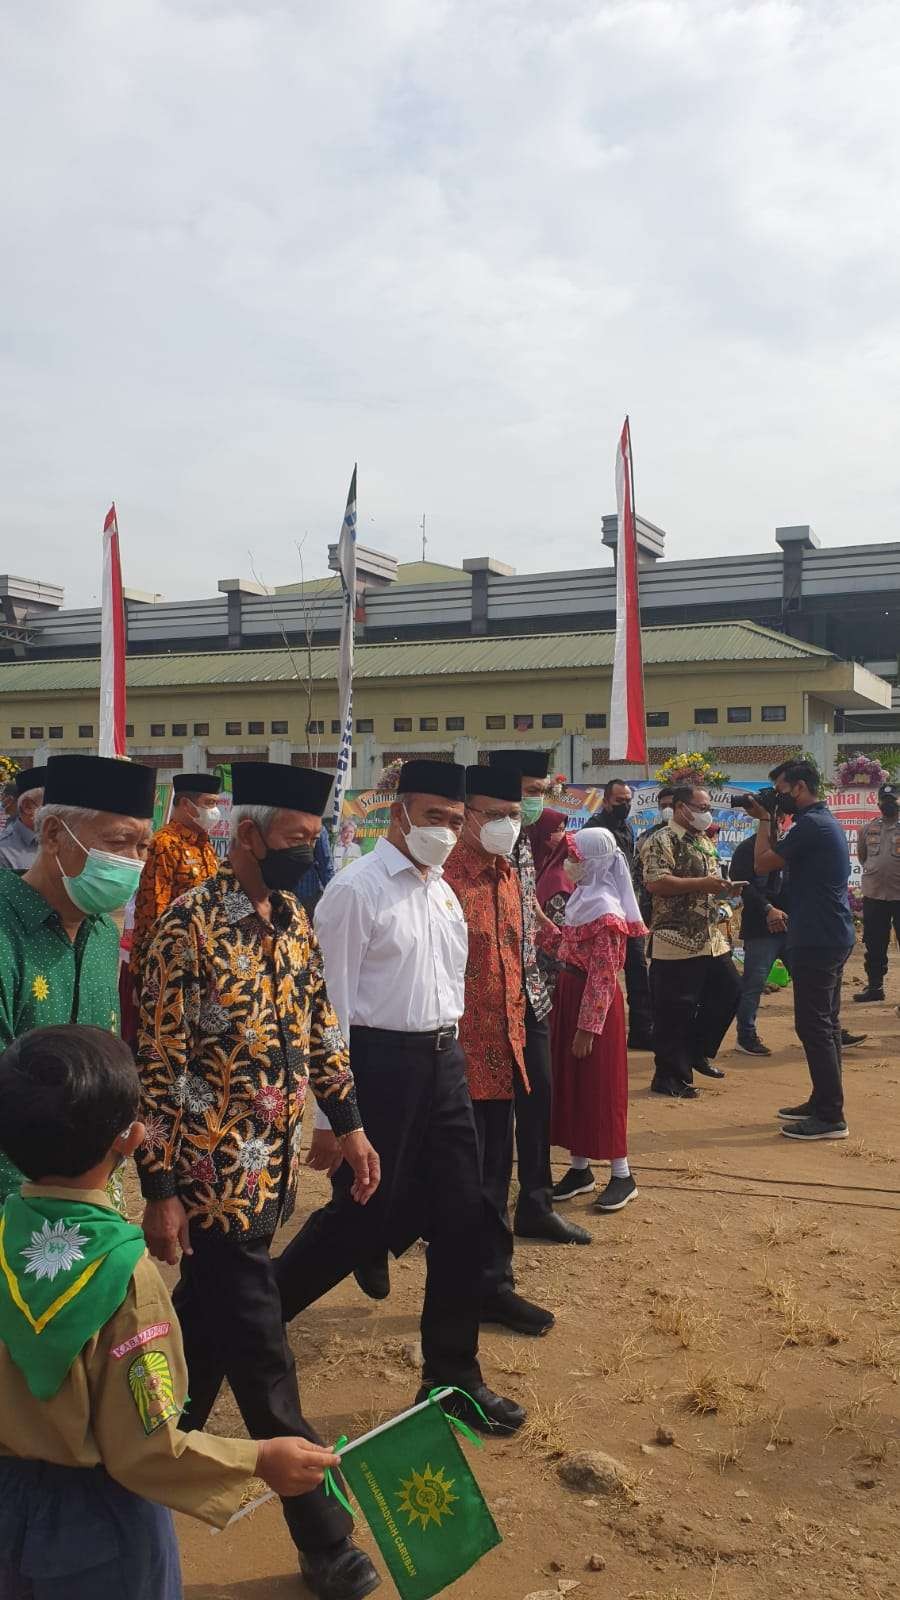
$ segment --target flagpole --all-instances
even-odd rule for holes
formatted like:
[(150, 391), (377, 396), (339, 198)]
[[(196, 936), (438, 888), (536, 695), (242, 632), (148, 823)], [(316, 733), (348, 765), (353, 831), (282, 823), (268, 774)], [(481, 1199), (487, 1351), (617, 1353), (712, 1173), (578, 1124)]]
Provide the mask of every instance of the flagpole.
[[(628, 433), (629, 459), (629, 470), (631, 493), (631, 504), (635, 538), (635, 573), (637, 590), (638, 608), (640, 604), (640, 589), (636, 506), (634, 484), (633, 444), (630, 427), (630, 415), (626, 414), (625, 421)], [(648, 782), (650, 777), (649, 745), (645, 732), (645, 778)], [(642, 698), (644, 703), (646, 716), (646, 701), (643, 650), (641, 650), (641, 664)]]
[(332, 802), (332, 827), (335, 835), (340, 826), (343, 797), (352, 768), (353, 709), (352, 699), (353, 675), (354, 629), (356, 597), (357, 466), (355, 463), (338, 544), (338, 567), (343, 593), (343, 613), (339, 649), (338, 679), (341, 738)]

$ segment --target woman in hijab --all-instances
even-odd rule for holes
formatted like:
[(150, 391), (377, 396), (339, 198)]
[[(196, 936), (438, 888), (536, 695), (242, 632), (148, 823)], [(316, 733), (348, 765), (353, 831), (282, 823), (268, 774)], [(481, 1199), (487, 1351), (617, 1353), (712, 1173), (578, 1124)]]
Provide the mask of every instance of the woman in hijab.
[(552, 809), (544, 809), (539, 819), (528, 831), (534, 859), (536, 878), (539, 879), (550, 859), (559, 853), (559, 848), (564, 841), (569, 819), (565, 813)]
[(627, 1159), (628, 1084), (625, 1012), (617, 976), (624, 964), (628, 937), (645, 935), (626, 860), (608, 830), (597, 828), (566, 835), (563, 860), (546, 863), (544, 890), (552, 889), (551, 871), (575, 885), (565, 904), (564, 921), (555, 955), (561, 966), (551, 1018), (553, 1085), (552, 1143), (570, 1149), (570, 1169), (553, 1190), (556, 1202), (592, 1191), (596, 1186), (590, 1160), (611, 1160), (611, 1178), (594, 1207), (604, 1213), (621, 1210), (639, 1193)]

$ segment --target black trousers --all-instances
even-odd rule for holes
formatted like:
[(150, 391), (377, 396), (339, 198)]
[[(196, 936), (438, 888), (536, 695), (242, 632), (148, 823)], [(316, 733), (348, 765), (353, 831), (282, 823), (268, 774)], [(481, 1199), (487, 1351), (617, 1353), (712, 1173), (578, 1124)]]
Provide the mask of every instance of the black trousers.
[(713, 1060), (735, 1015), (741, 991), (741, 979), (729, 954), (714, 957), (707, 955), (682, 959), (651, 961), (651, 976), (655, 1023), (654, 1086), (665, 1087), (679, 1082), (692, 1083), (692, 1064), (702, 1057)]
[[(191, 1225), (192, 1256), (182, 1256), (181, 1277), (172, 1297), (181, 1327), (188, 1369), (190, 1400), (181, 1425), (188, 1429), (203, 1429), (223, 1381), (227, 1378), (248, 1433), (256, 1439), (295, 1435), (322, 1443), (301, 1412), (294, 1360), (285, 1333), (269, 1238), (233, 1239), (214, 1228), (207, 1230)], [(351, 1534), (353, 1523), (345, 1510), (321, 1488), (282, 1501), (285, 1520), (298, 1551), (319, 1552)]]
[(552, 1209), (553, 1180), (550, 1162), (550, 1135), (552, 1084), (549, 1026), (548, 1020), (538, 1021), (528, 1003), (526, 1010), (525, 1064), (531, 1091), (526, 1091), (519, 1072), (515, 1074), (515, 1131), (519, 1188), (515, 1224), (527, 1227), (547, 1215)]
[(483, 1217), (481, 1262), (482, 1266), (482, 1295), (485, 1300), (502, 1290), (515, 1288), (512, 1264), (514, 1242), (508, 1216), (508, 1205), (513, 1155), (513, 1100), (474, 1100), (473, 1105), (482, 1183)]
[(828, 1122), (840, 1122), (843, 1118), (842, 1060), (840, 1012), (843, 969), (850, 954), (849, 950), (824, 947), (794, 947), (788, 952), (793, 989), (795, 1029), (805, 1052), (812, 1084), (811, 1101), (815, 1115)]
[(624, 972), (628, 1010), (628, 1039), (633, 1047), (649, 1046), (653, 1036), (653, 1012), (644, 936), (627, 938)]
[(423, 1036), (363, 1028), (351, 1028), (350, 1052), (358, 1102), (366, 1133), (381, 1158), (382, 1182), (368, 1205), (361, 1207), (351, 1198), (352, 1173), (345, 1162), (334, 1176), (331, 1202), (313, 1214), (274, 1264), (286, 1322), (334, 1287), (358, 1264), (390, 1249), (398, 1256), (421, 1236), (427, 1241), (426, 1287), (421, 1322), (425, 1382), (469, 1386), (482, 1380), (477, 1355), (481, 1295), (482, 1199), (477, 1138), (463, 1052), (456, 1041), (441, 1050)]
[(873, 988), (881, 988), (888, 969), (888, 952), (892, 927), (898, 944), (900, 944), (900, 901), (885, 901), (863, 896), (863, 939), (865, 950), (865, 968), (868, 981)]

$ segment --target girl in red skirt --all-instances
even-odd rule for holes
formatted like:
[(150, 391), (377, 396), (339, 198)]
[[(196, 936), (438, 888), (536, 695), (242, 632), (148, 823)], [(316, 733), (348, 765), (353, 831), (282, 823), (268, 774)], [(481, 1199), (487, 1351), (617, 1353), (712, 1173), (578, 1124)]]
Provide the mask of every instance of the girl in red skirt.
[(624, 965), (627, 937), (645, 935), (626, 860), (608, 830), (593, 827), (566, 837), (565, 875), (575, 886), (566, 903), (564, 925), (552, 952), (561, 964), (551, 1018), (553, 1081), (552, 1143), (569, 1149), (571, 1166), (553, 1192), (559, 1202), (596, 1188), (590, 1160), (610, 1160), (611, 1179), (594, 1205), (602, 1213), (622, 1210), (639, 1193), (627, 1159), (628, 1080), (625, 1013), (617, 975)]

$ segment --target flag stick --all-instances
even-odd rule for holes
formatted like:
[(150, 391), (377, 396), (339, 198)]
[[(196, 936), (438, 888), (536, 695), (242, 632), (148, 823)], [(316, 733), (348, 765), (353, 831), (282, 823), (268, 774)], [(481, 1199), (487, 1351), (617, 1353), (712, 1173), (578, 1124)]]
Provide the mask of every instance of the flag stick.
[[(626, 414), (626, 424), (628, 432), (629, 452), (629, 466), (632, 515), (635, 533), (635, 575), (637, 592), (639, 627), (640, 625), (640, 587), (637, 528), (637, 519), (634, 483), (633, 445), (630, 427), (630, 415)], [(649, 751), (645, 720), (645, 748), (646, 752), (645, 771), (645, 779), (649, 782), (650, 774)], [(643, 653), (641, 648), (642, 698), (646, 715), (646, 700)]]

